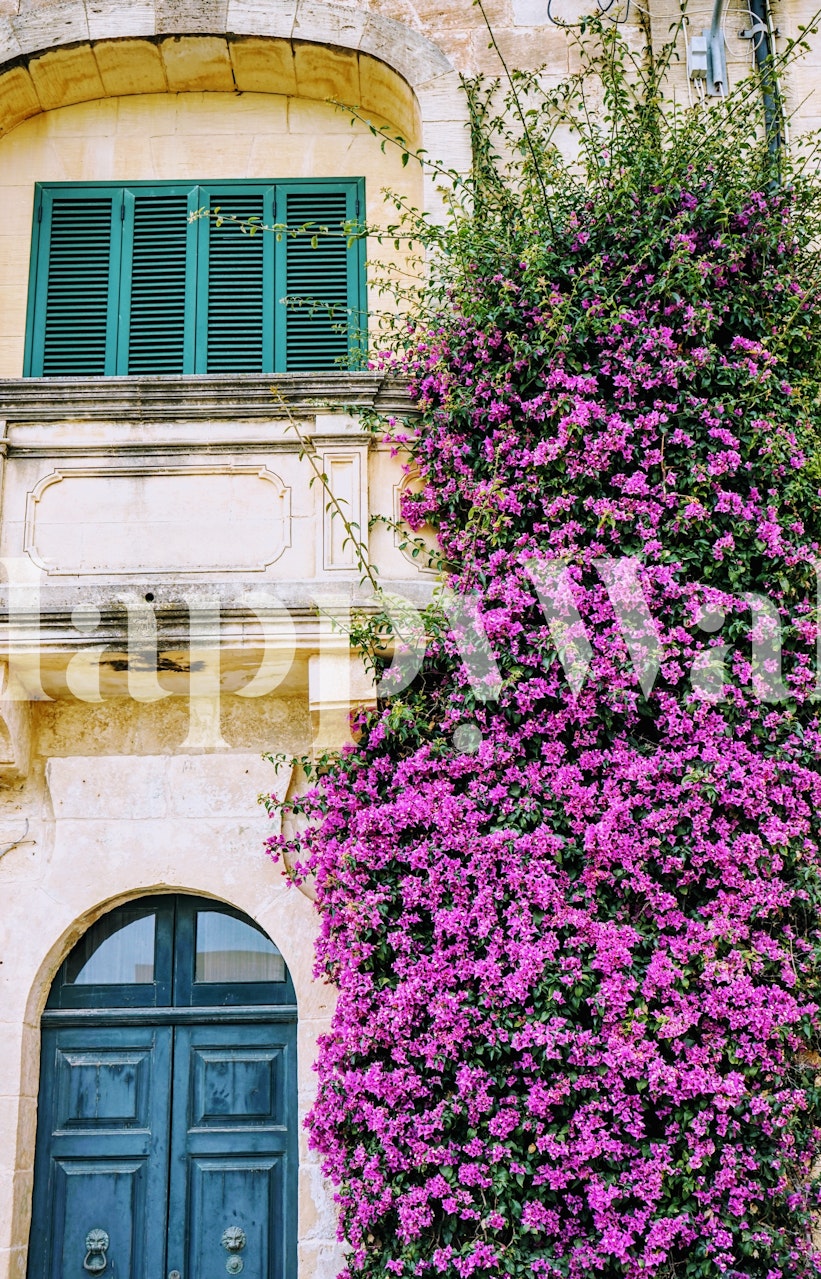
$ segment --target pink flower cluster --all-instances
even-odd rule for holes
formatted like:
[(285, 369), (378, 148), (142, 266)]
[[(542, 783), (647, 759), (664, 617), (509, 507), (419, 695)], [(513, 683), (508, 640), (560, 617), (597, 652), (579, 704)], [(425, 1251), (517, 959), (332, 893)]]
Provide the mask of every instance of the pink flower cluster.
[[(760, 316), (794, 293), (764, 272), (754, 235), (783, 234), (783, 203), (755, 192), (728, 230), (698, 229), (702, 195), (684, 192), (669, 249), (672, 265), (624, 269), (607, 302), (589, 297), (572, 325), (556, 326), (576, 296), (576, 259), (598, 250), (569, 230), (571, 268), (523, 256), (492, 278), (470, 278), (452, 298), (452, 309), (417, 331), (406, 366), (422, 410), (414, 452), (425, 486), (405, 501), (408, 521), (436, 523), (455, 589), (474, 593), (503, 680), (498, 699), (483, 702), (470, 684), (453, 631), (435, 632), (421, 685), (361, 722), (362, 738), (297, 806), (311, 821), (289, 851), (315, 880), (322, 923), (316, 971), (339, 989), (332, 1033), (322, 1040), (310, 1135), (336, 1185), (350, 1276), (665, 1276), (796, 1279), (821, 1273), (810, 1235), (818, 1138), (817, 991), (821, 732), (815, 710), (815, 569), (819, 523), (818, 484), (808, 463), (813, 425), (792, 389), (796, 359), (773, 355)], [(575, 608), (592, 651), (583, 687), (571, 690), (533, 586), (532, 564), (567, 566)], [(662, 654), (654, 687), (643, 688), (598, 561), (633, 557)], [(751, 594), (770, 600), (784, 643), (765, 673), (757, 642), (769, 623), (751, 611)], [(476, 751), (458, 750), (452, 734), (467, 722), (481, 733)], [(709, 696), (693, 672), (717, 662)], [(778, 681), (779, 701), (760, 696), (764, 673)], [(687, 270), (701, 286), (678, 292), (674, 272)]]

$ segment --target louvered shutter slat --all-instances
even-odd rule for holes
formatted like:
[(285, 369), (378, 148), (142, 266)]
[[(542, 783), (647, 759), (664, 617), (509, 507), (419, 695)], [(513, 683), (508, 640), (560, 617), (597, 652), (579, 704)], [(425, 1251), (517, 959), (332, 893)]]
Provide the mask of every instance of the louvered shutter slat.
[(109, 293), (111, 266), (112, 198), (64, 199), (56, 197), (51, 206), (50, 244), (43, 325), (42, 372), (44, 376), (93, 376), (105, 374), (109, 325)]
[[(265, 372), (264, 343), (264, 308), (273, 306), (273, 299), (265, 296), (264, 271), (266, 231), (254, 235), (244, 234), (239, 225), (228, 220), (219, 227), (212, 223), (208, 241), (208, 296), (207, 369), (208, 373), (231, 372)], [(264, 197), (260, 194), (233, 193), (227, 196), (216, 192), (211, 195), (211, 207), (219, 207), (221, 215), (233, 215), (242, 220), (264, 216)]]
[(164, 196), (137, 194), (135, 200), (130, 284), (131, 292), (128, 355), (128, 373), (133, 374), (178, 374), (185, 372), (186, 276), (188, 224), (188, 202), (186, 194), (171, 194)]
[[(347, 237), (341, 227), (347, 216), (347, 200), (345, 191), (333, 192), (289, 192), (286, 197), (286, 219), (289, 229), (298, 231), (295, 235), (288, 234), (286, 245), (286, 291), (288, 303), (285, 313), (286, 335), (286, 367), (288, 371), (332, 369), (344, 363), (347, 359), (349, 314)], [(297, 229), (307, 223), (315, 224), (302, 233)], [(312, 247), (312, 237), (317, 234), (317, 247)], [(320, 233), (320, 227), (327, 227), (327, 234)]]

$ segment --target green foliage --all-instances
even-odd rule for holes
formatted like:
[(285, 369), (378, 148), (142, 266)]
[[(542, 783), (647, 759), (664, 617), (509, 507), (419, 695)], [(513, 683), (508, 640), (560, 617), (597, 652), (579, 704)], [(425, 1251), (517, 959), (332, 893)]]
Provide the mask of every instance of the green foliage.
[[(500, 1276), (810, 1279), (821, 1267), (808, 1230), (817, 1205), (819, 937), (821, 887), (816, 565), (821, 538), (819, 490), (821, 205), (812, 138), (775, 164), (761, 129), (757, 81), (714, 105), (682, 110), (664, 97), (672, 48), (634, 51), (602, 20), (580, 33), (581, 72), (554, 90), (534, 75), (511, 72), (507, 84), (469, 83), (475, 162), (470, 176), (441, 175), (452, 217), (441, 227), (396, 200), (400, 218), (387, 234), (424, 254), (426, 272), (410, 290), (398, 286), (398, 319), (385, 321), (383, 365), (410, 378), (420, 416), (392, 432), (407, 447), (420, 482), (402, 505), (409, 526), (437, 528), (445, 582), (457, 597), (473, 598), (499, 672), (492, 690), (474, 678), (475, 636), (439, 602), (424, 615), (427, 656), (415, 681), (361, 720), (358, 746), (322, 766), (321, 784), (292, 807), (306, 826), (278, 841), (295, 876), (314, 875), (322, 926), (318, 965), (340, 992), (332, 1033), (323, 1041), (311, 1134), (337, 1184), (351, 1276)], [(630, 563), (650, 620), (626, 638), (607, 564)], [(383, 673), (396, 633), (390, 610), (362, 619), (355, 637)], [(550, 623), (534, 585), (534, 565), (566, 590)], [(578, 687), (560, 660), (567, 638), (590, 646)], [(656, 639), (660, 653), (657, 678), (639, 678)]]

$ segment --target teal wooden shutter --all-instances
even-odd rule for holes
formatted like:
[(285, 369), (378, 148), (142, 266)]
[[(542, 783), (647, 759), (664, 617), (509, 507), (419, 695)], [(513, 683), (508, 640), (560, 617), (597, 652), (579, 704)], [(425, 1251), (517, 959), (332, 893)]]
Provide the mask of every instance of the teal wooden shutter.
[(207, 204), (213, 210), (218, 209), (224, 221), (217, 227), (214, 217), (203, 221), (200, 244), (196, 371), (212, 373), (229, 372), (273, 372), (274, 253), (275, 245), (273, 233), (261, 231), (251, 234), (231, 218), (271, 224), (274, 211), (273, 189), (247, 186), (224, 190), (213, 188), (207, 192)]
[(162, 192), (161, 188), (146, 190), (134, 188), (126, 193), (121, 289), (118, 372), (131, 375), (181, 374), (193, 368), (196, 227), (189, 224), (188, 217), (197, 200), (186, 190)]
[(357, 215), (357, 183), (318, 184), (306, 183), (283, 187), (279, 205), (279, 220), (286, 223), (289, 230), (280, 243), (279, 302), (278, 309), (278, 367), (289, 371), (333, 369), (348, 364), (359, 313), (361, 264), (358, 243), (349, 248), (343, 224)]
[[(85, 376), (324, 370), (355, 364), (364, 308), (364, 245), (358, 241), (349, 247), (344, 226), (358, 217), (363, 190), (361, 179), (277, 183), (229, 182), (209, 188), (177, 183), (138, 184), (49, 184), (38, 187), (24, 371), (26, 376)], [(286, 224), (291, 232), (278, 239), (268, 230), (249, 236), (232, 221), (230, 216)], [(218, 207), (225, 218), (220, 228), (208, 216), (189, 223), (192, 210)]]
[(89, 188), (64, 193), (43, 190), (38, 212), (39, 230), (35, 268), (33, 322), (29, 334), (27, 373), (34, 376), (96, 376), (115, 372), (116, 356), (117, 299), (121, 229), (122, 192)]

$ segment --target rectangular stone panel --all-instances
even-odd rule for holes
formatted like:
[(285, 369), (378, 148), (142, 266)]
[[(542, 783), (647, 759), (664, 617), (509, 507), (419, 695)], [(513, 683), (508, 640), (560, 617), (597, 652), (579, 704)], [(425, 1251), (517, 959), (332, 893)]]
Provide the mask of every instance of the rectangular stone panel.
[(47, 473), (27, 496), (25, 549), (35, 564), (50, 575), (95, 575), (233, 572), (264, 572), (290, 545), (290, 489), (265, 465), (220, 465), (136, 467), (67, 467)]
[(55, 816), (59, 819), (126, 822), (179, 819), (255, 821), (265, 817), (256, 796), (273, 792), (283, 799), (290, 781), (291, 768), (276, 770), (258, 754), (239, 753), (230, 755), (82, 756), (50, 758), (47, 765), (47, 784)]

